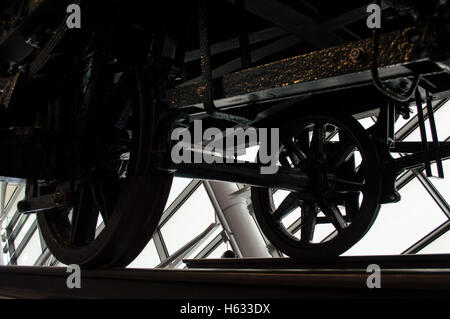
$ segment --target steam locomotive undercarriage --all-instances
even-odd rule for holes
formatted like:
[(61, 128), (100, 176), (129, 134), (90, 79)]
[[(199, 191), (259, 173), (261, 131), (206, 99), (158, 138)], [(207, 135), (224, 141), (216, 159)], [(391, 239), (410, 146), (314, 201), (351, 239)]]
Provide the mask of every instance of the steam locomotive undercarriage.
[[(71, 1), (10, 1), (1, 3), (0, 49), (0, 174), (5, 180), (18, 179), (27, 183), (26, 197), (17, 208), (23, 214), (37, 213), (40, 231), (52, 253), (65, 264), (77, 264), (87, 267), (127, 266), (146, 245), (156, 227), (167, 199), (173, 176), (234, 182), (250, 185), (253, 207), (259, 224), (266, 237), (285, 254), (294, 258), (332, 258), (344, 252), (360, 240), (372, 225), (382, 204), (398, 202), (401, 198), (395, 187), (397, 177), (406, 170), (424, 170), (427, 176), (445, 177), (442, 162), (450, 157), (450, 141), (439, 139), (433, 113), (450, 98), (449, 6), (447, 1), (432, 1), (419, 5), (412, 1), (379, 1), (382, 27), (368, 28), (366, 6), (354, 0), (344, 5), (317, 1), (316, 9), (304, 3), (294, 8), (286, 1), (253, 0), (219, 1), (213, 5), (207, 1), (186, 1), (182, 4), (167, 2), (160, 8), (122, 1), (76, 1), (82, 13), (81, 28), (69, 28), (67, 7)], [(279, 141), (277, 171), (273, 174), (261, 174), (262, 163), (218, 160), (214, 163), (173, 163), (171, 132), (181, 128), (191, 133), (197, 120), (202, 120), (203, 128), (279, 128)], [(396, 120), (410, 117), (413, 109), (416, 114), (421, 141), (407, 142), (394, 131)], [(332, 224), (334, 231), (319, 242), (314, 242), (314, 230), (318, 224)], [(301, 217), (294, 228), (286, 228), (281, 220), (299, 208)], [(272, 197), (277, 190), (287, 191), (288, 195), (276, 208)], [(365, 128), (357, 121), (370, 117), (376, 119), (375, 124)], [(106, 226), (97, 228), (100, 216)], [(234, 17), (236, 26), (229, 25), (230, 17)]]

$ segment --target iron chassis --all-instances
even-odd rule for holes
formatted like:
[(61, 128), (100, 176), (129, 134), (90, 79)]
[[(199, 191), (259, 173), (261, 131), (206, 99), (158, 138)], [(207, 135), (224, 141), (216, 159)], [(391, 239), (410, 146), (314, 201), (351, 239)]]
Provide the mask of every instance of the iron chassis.
[[(317, 112), (326, 111), (336, 114), (343, 112), (359, 119), (377, 115), (378, 121), (369, 131), (379, 148), (380, 163), (384, 163), (381, 174), (385, 177), (385, 202), (392, 202), (394, 198), (399, 199), (393, 193), (393, 180), (405, 169), (428, 167), (431, 162), (438, 162), (449, 157), (449, 143), (436, 141), (408, 142), (399, 142), (394, 139), (394, 124), (399, 115), (407, 114), (410, 106), (416, 106), (417, 98), (423, 97), (423, 102), (428, 101), (428, 107), (432, 107), (432, 102), (448, 98), (449, 94), (446, 86), (448, 61), (444, 55), (435, 60), (431, 56), (423, 57), (423, 49), (419, 43), (413, 43), (409, 39), (420, 35), (423, 30), (409, 28), (381, 36), (380, 54), (382, 61), (380, 65), (380, 77), (384, 80), (402, 79), (411, 83), (414, 75), (420, 74), (423, 80), (418, 88), (419, 95), (415, 94), (406, 102), (392, 102), (373, 87), (371, 70), (373, 51), (373, 45), (371, 39), (318, 51), (225, 76), (213, 83), (216, 93), (215, 107), (224, 113), (212, 116), (235, 122), (234, 113), (242, 116), (244, 124), (263, 127), (272, 123), (280, 123), (289, 115), (303, 111), (290, 107), (301, 108), (302, 103), (313, 105)], [(164, 97), (171, 108), (182, 109), (190, 115), (191, 119), (206, 118), (210, 111), (202, 100), (204, 95), (198, 94), (203, 82), (197, 82), (181, 87), (168, 90)], [(262, 176), (252, 180), (244, 179), (240, 181), (251, 185), (270, 186), (290, 189), (281, 171), (280, 178), (273, 176), (267, 176), (267, 184), (261, 184)], [(211, 165), (197, 169), (195, 165), (184, 165), (181, 170), (177, 168), (178, 174), (192, 169), (206, 179), (215, 177), (218, 167)], [(390, 152), (413, 154), (396, 159), (389, 156)], [(225, 174), (232, 173), (221, 164)], [(420, 116), (424, 120), (432, 113)], [(252, 171), (256, 172), (260, 167), (254, 167)], [(364, 100), (368, 96), (372, 97), (370, 101)], [(194, 177), (187, 172), (186, 177)], [(356, 54), (362, 57), (355, 59)]]
[[(442, 160), (450, 158), (450, 142), (438, 140), (432, 111), (449, 97), (450, 50), (441, 27), (449, 21), (436, 21), (437, 28), (422, 24), (359, 41), (320, 50), (213, 78), (209, 37), (208, 11), (204, 1), (200, 1), (198, 16), (201, 64), (201, 78), (179, 83), (184, 58), (182, 26), (189, 14), (171, 19), (181, 24), (167, 25), (162, 15), (155, 13), (151, 24), (143, 23), (144, 17), (139, 17), (144, 27), (119, 31), (123, 26), (112, 25), (106, 31), (98, 27), (93, 17), (99, 14), (107, 20), (117, 16), (118, 12), (94, 5), (86, 18), (87, 31), (96, 30), (102, 36), (114, 34), (118, 37), (91, 52), (111, 52), (119, 62), (119, 71), (135, 76), (137, 84), (132, 90), (128, 82), (111, 90), (137, 93), (141, 110), (138, 127), (139, 135), (136, 160), (132, 165), (134, 174), (125, 193), (123, 202), (106, 203), (115, 214), (123, 213), (122, 222), (127, 219), (125, 212), (132, 196), (143, 214), (154, 215), (134, 237), (130, 237), (123, 250), (115, 251), (120, 235), (126, 237), (136, 224), (127, 222), (127, 227), (111, 230), (107, 238), (92, 238), (83, 232), (71, 232), (75, 243), (59, 248), (62, 236), (52, 233), (51, 222), (41, 217), (40, 230), (48, 234), (49, 245), (55, 255), (66, 263), (76, 263), (90, 267), (126, 265), (145, 244), (155, 226), (166, 198), (172, 175), (193, 178), (237, 182), (253, 186), (252, 194), (263, 231), (284, 252), (293, 257), (325, 258), (337, 255), (363, 236), (372, 223), (381, 204), (399, 201), (400, 197), (395, 187), (396, 177), (405, 170), (425, 168), (427, 175), (431, 175), (431, 164), (436, 162), (439, 177), (443, 177)], [(87, 138), (108, 132), (106, 140), (112, 135), (103, 108), (90, 106), (104, 103), (89, 97), (81, 110), (75, 106), (62, 111), (56, 102), (50, 110), (28, 108), (36, 96), (54, 97), (56, 75), (37, 80), (44, 70), (53, 72), (70, 61), (53, 54), (56, 48), (75, 51), (78, 57), (85, 57), (85, 52), (73, 43), (83, 42), (83, 49), (91, 46), (85, 33), (81, 37), (61, 24), (60, 12), (64, 12), (66, 2), (41, 1), (34, 12), (0, 44), (0, 59), (9, 63), (0, 81), (2, 109), (2, 148), (7, 155), (0, 158), (0, 175), (27, 180), (30, 186), (26, 199), (19, 204), (19, 211), (27, 213), (69, 210), (77, 205), (76, 195), (82, 189), (80, 179), (86, 167), (91, 168), (93, 162), (77, 154), (95, 154), (95, 163), (105, 161), (104, 152), (94, 151), (100, 144), (89, 144)], [(170, 131), (180, 126), (190, 129), (194, 119), (202, 119), (205, 127), (283, 127), (291, 120), (303, 130), (319, 134), (314, 128), (323, 122), (344, 136), (336, 150), (314, 151), (312, 145), (321, 143), (309, 139), (306, 145), (290, 150), (289, 161), (283, 164), (275, 175), (261, 175), (259, 163), (228, 164), (172, 164), (170, 158)], [(367, 215), (341, 243), (314, 250), (294, 247), (267, 217), (261, 188), (283, 189), (293, 192), (297, 205), (322, 202), (319, 194), (325, 189), (336, 194), (355, 192), (356, 183), (345, 183), (346, 170), (340, 178), (328, 180), (318, 153), (334, 156), (350, 147), (361, 152), (368, 173), (362, 180), (368, 183), (363, 191), (369, 203), (363, 212), (361, 207), (353, 208), (355, 215)], [(395, 121), (400, 116), (408, 117), (410, 107), (417, 107), (422, 142), (397, 142), (394, 132)], [(48, 21), (46, 26), (55, 31), (42, 43), (31, 32), (44, 16)], [(342, 223), (352, 223), (349, 216), (339, 219), (332, 210), (320, 221), (342, 227)], [(242, 65), (249, 65), (248, 35), (240, 34)], [(377, 116), (376, 125), (364, 130), (352, 121), (371, 116)], [(124, 14), (126, 23), (133, 20), (139, 10), (127, 9)], [(432, 139), (428, 140), (424, 130), (427, 117), (431, 123)], [(51, 126), (46, 128), (36, 117), (43, 113)], [(73, 120), (76, 124), (69, 130), (62, 128)], [(391, 153), (408, 154), (397, 158), (392, 158)], [(393, 97), (382, 82), (398, 95)], [(286, 128), (285, 133), (291, 138), (292, 128)], [(303, 153), (311, 153), (310, 158), (302, 159)], [(323, 136), (332, 133), (323, 127)], [(289, 154), (289, 147), (285, 141), (284, 151)], [(149, 204), (150, 200), (159, 202), (155, 207)], [(32, 94), (20, 95), (22, 89)], [(95, 128), (85, 123), (98, 123)], [(139, 215), (132, 217), (139, 224)], [(158, 30), (150, 36), (148, 30)], [(79, 72), (79, 63), (73, 68)]]

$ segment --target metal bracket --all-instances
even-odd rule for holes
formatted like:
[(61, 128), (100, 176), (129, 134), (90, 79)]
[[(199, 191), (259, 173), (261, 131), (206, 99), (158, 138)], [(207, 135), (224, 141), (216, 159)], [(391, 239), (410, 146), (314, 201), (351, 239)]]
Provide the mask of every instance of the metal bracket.
[[(423, 100), (420, 91), (417, 89), (415, 93), (416, 105), (418, 113), (419, 126), (421, 138), (422, 151), (425, 168), (426, 173), (427, 177), (434, 177), (431, 168), (431, 162), (429, 154), (429, 147), (426, 130), (425, 124), (424, 113), (422, 108), (422, 104)], [(426, 107), (427, 107), (429, 123), (432, 136), (432, 143), (435, 155), (435, 159), (437, 167), (438, 174), (437, 178), (444, 178), (444, 174), (443, 170), (442, 159), (438, 151), (439, 147), (439, 143), (434, 114), (431, 102), (431, 97), (427, 91)]]
[(235, 0), (235, 10), (237, 23), (239, 43), (241, 57), (241, 61), (242, 69), (250, 68), (252, 60), (250, 50), (248, 31), (245, 26), (246, 16), (246, 7), (245, 0)]
[(254, 120), (241, 116), (222, 112), (217, 109), (214, 103), (212, 78), (211, 61), (211, 50), (209, 40), (209, 24), (207, 0), (199, 0), (198, 10), (199, 16), (199, 33), (201, 58), (202, 83), (198, 91), (201, 92), (203, 105), (205, 110), (208, 115), (214, 118), (230, 121), (239, 124), (246, 125), (252, 122)]
[(385, 105), (380, 108), (380, 112), (376, 124), (376, 136), (378, 136), (381, 143), (390, 147), (394, 147), (395, 143), (395, 136), (394, 132), (396, 112), (397, 105), (395, 100), (388, 99)]

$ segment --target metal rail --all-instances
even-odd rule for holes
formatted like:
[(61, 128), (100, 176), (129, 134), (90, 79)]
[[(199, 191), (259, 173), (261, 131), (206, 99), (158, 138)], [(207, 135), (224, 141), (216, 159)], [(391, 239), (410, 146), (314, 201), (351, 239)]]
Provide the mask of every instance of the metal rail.
[(344, 298), (415, 297), (424, 297), (428, 298), (448, 296), (450, 288), (450, 270), (436, 270), (432, 272), (427, 270), (381, 270), (381, 289), (372, 290), (367, 287), (367, 279), (369, 275), (365, 269), (355, 270), (328, 270), (322, 269), (310, 270), (306, 269), (294, 270), (183, 270), (139, 270), (123, 269), (101, 270), (81, 270), (81, 289), (67, 289), (66, 280), (69, 275), (64, 268), (32, 267), (0, 267), (0, 296), (18, 298), (115, 298), (186, 299), (266, 299), (321, 298)]

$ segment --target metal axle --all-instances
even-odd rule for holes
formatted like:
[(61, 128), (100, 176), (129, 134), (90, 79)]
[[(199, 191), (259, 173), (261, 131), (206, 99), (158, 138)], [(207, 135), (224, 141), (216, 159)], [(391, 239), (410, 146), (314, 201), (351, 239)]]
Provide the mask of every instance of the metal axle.
[(273, 174), (261, 174), (260, 170), (263, 165), (254, 163), (237, 163), (235, 164), (181, 164), (173, 166), (176, 176), (181, 177), (219, 181), (239, 183), (255, 186), (277, 188), (296, 191), (306, 191), (311, 185), (311, 181), (308, 175), (300, 170), (293, 168), (279, 167), (277, 173)]

